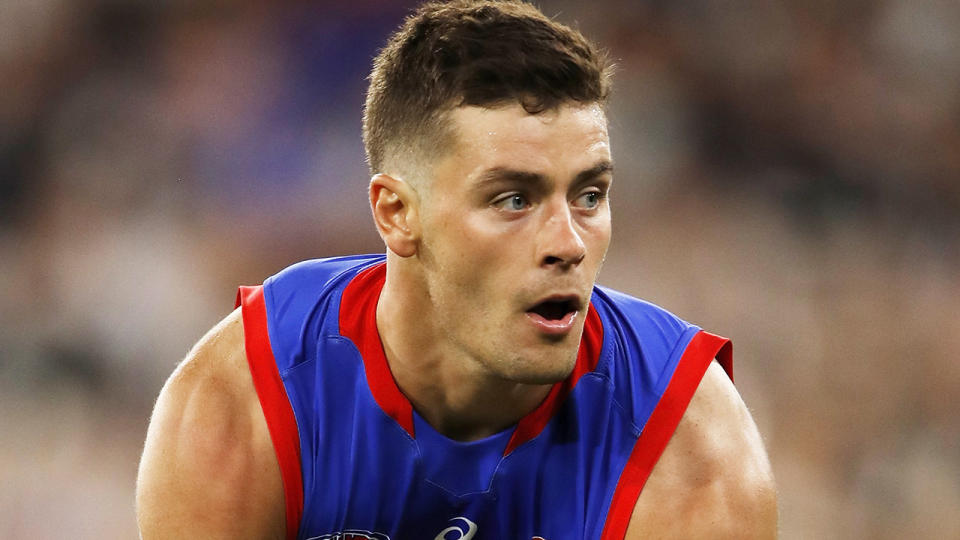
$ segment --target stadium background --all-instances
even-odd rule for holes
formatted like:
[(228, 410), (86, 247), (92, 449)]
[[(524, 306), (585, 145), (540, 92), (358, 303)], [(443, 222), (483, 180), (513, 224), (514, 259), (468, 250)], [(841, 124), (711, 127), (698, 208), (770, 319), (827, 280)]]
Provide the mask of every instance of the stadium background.
[[(960, 417), (956, 406), (960, 379), (960, 3), (881, 0), (595, 1), (541, 1), (540, 6), (607, 46), (619, 67), (610, 117), (617, 173), (613, 194), (615, 233), (601, 281), (653, 301), (736, 342), (738, 383), (765, 436), (779, 485), (782, 538), (960, 538)], [(0, 13), (0, 538), (134, 538), (133, 484), (152, 401), (168, 373), (203, 331), (232, 309), (236, 284), (253, 284), (299, 258), (382, 250), (367, 213), (360, 129), (361, 102), (370, 58), (411, 4), (391, 1), (285, 2), (82, 0), (1, 0)]]

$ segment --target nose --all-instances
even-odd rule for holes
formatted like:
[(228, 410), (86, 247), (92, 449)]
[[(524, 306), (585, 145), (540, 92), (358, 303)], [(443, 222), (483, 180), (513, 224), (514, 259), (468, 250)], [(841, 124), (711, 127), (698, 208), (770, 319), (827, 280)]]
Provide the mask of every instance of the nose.
[(562, 201), (562, 204), (551, 205), (540, 232), (540, 264), (545, 267), (556, 267), (565, 268), (577, 265), (584, 259), (586, 247), (576, 227), (570, 208), (566, 201)]

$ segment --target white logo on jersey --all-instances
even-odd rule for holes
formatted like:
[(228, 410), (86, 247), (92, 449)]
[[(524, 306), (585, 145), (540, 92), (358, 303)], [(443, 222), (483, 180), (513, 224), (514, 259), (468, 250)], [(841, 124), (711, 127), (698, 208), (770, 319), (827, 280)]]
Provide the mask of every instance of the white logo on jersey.
[[(436, 536), (434, 540), (469, 540), (473, 538), (477, 530), (477, 524), (464, 517), (456, 517), (451, 520), (453, 522), (462, 521), (468, 526), (466, 531), (459, 526), (451, 526), (443, 530)], [(459, 533), (459, 536), (448, 538), (447, 534), (454, 532)]]
[(379, 533), (362, 530), (347, 530), (334, 533), (324, 534), (324, 535), (312, 537), (306, 540), (390, 540), (389, 536)]

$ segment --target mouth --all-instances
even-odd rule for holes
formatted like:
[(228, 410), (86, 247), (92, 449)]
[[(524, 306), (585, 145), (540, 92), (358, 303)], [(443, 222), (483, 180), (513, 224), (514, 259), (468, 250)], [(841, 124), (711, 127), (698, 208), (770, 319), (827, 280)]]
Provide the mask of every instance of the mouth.
[(582, 307), (580, 299), (574, 295), (566, 295), (564, 296), (552, 296), (535, 304), (526, 311), (526, 315), (533, 324), (542, 332), (549, 335), (562, 335), (568, 333), (573, 327), (576, 317)]

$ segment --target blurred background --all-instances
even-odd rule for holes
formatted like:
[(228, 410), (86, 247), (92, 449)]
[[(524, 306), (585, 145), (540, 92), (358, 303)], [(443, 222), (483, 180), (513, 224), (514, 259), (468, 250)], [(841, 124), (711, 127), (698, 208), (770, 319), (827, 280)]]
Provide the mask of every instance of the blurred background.
[[(539, 6), (606, 46), (619, 66), (610, 117), (617, 173), (613, 194), (615, 233), (601, 281), (652, 301), (735, 342), (737, 382), (765, 437), (779, 485), (782, 539), (960, 538), (960, 360), (960, 2), (900, 0), (542, 1)], [(255, 284), (298, 259), (383, 250), (367, 211), (360, 119), (369, 61), (414, 2), (359, 0), (348, 2), (192, 0), (0, 0), (0, 538), (134, 538), (134, 478), (150, 412), (164, 379), (199, 337), (232, 309), (237, 284)]]

